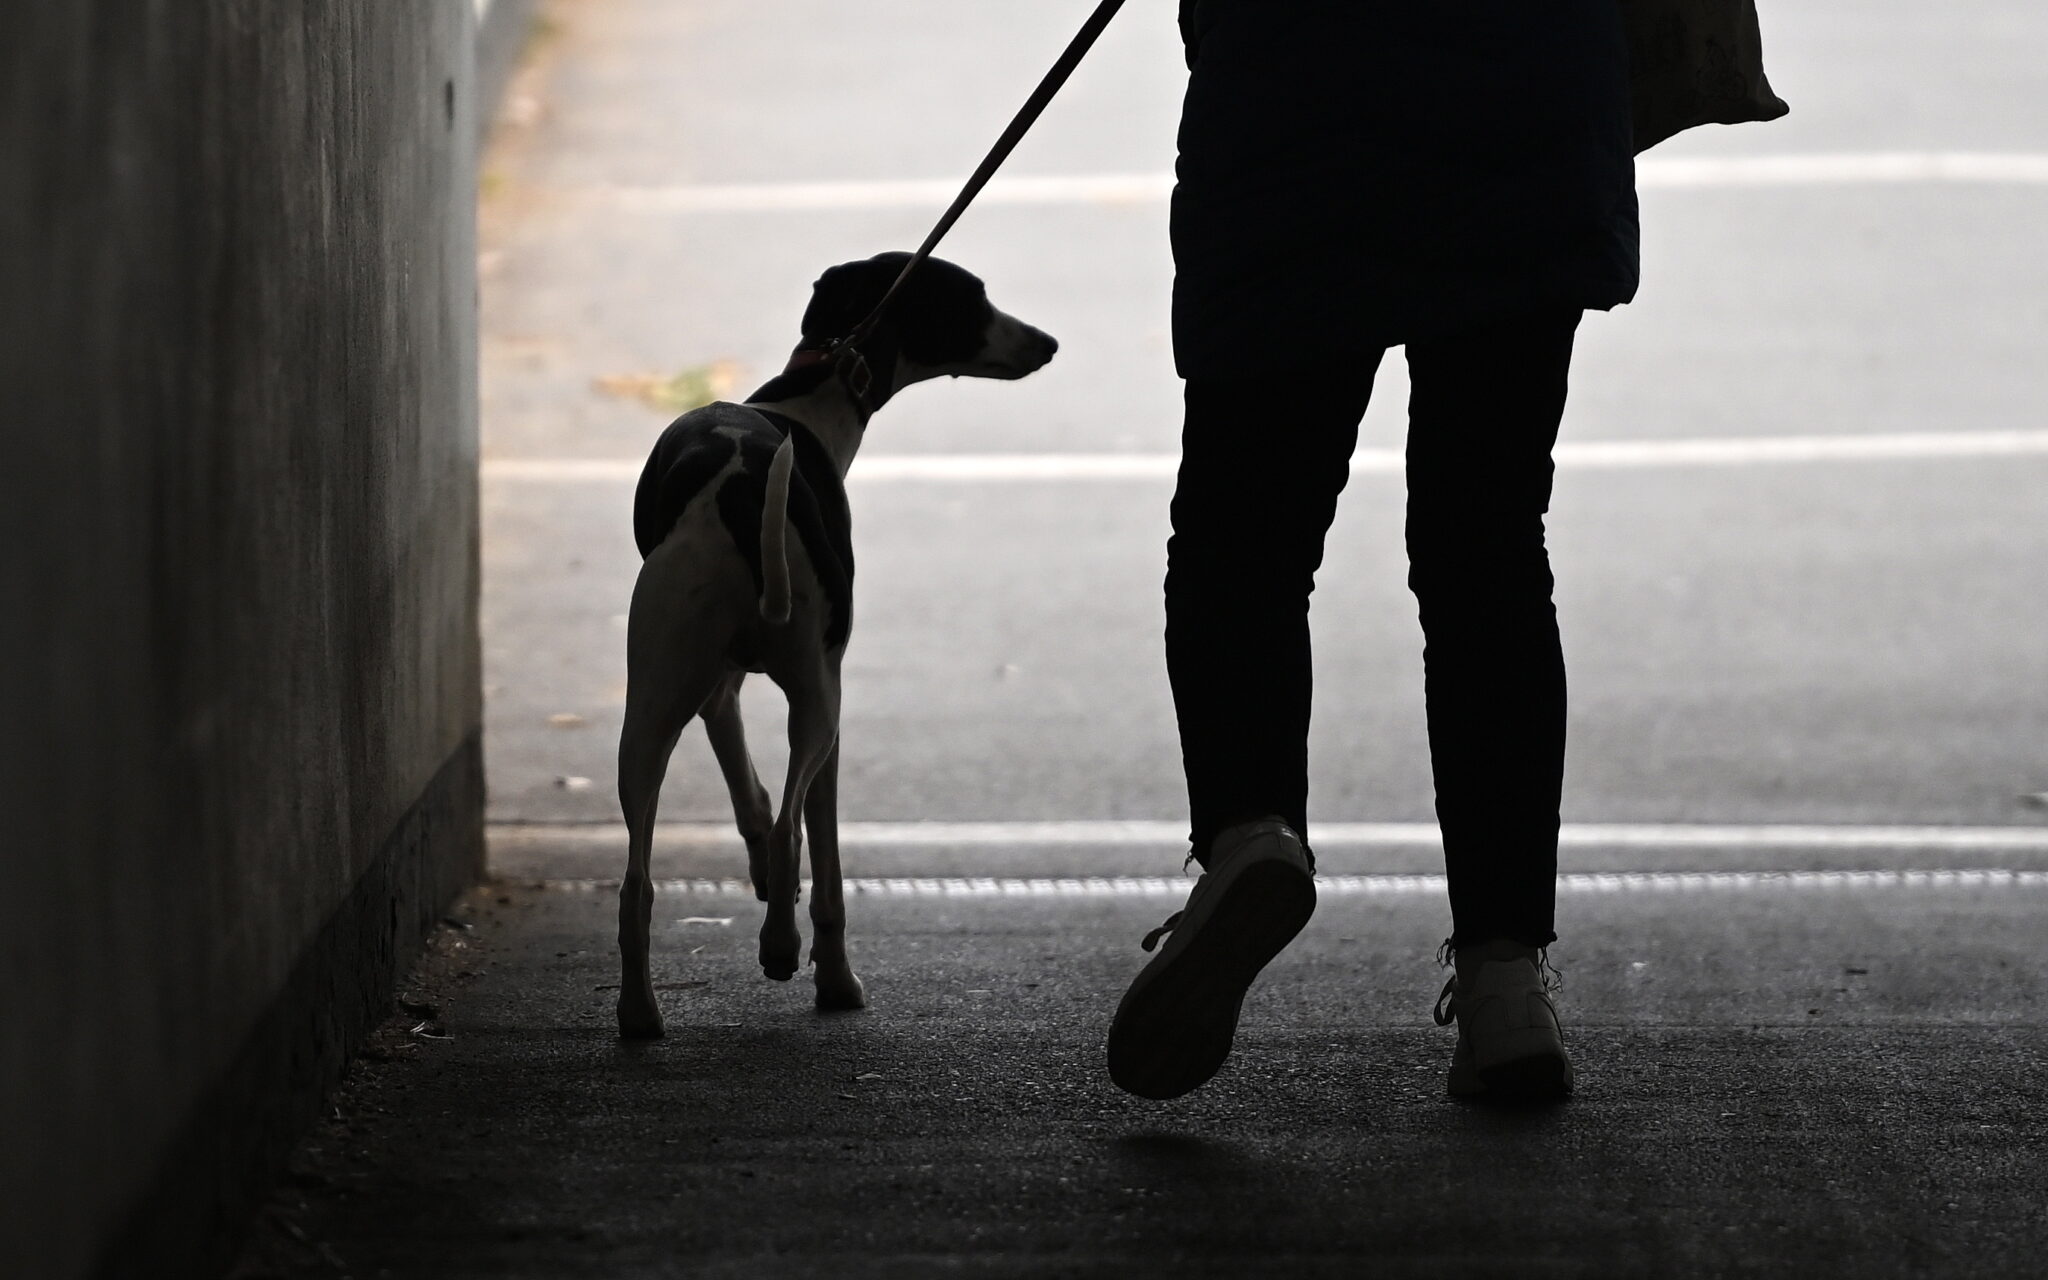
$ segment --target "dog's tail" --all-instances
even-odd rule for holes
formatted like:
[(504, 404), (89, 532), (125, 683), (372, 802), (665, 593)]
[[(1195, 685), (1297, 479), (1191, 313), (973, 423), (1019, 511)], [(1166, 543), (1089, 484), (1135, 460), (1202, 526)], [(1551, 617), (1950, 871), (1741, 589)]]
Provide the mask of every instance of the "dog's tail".
[(770, 624), (787, 622), (791, 611), (791, 586), (787, 552), (788, 502), (793, 464), (793, 438), (785, 437), (775, 453), (770, 467), (763, 504), (760, 542), (763, 588), (759, 601), (760, 616)]

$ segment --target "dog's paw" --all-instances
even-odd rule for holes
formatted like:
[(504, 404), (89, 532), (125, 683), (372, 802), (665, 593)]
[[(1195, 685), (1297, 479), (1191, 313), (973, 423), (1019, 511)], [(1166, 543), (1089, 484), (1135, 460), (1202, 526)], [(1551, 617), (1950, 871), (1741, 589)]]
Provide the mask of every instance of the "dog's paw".
[(622, 1000), (618, 1008), (619, 1031), (621, 1038), (631, 1040), (647, 1040), (663, 1038), (665, 1031), (662, 1015), (652, 1003), (630, 1005)]
[(865, 1008), (867, 1004), (863, 983), (849, 970), (831, 975), (821, 968), (815, 975), (817, 1008), (823, 1012), (851, 1011)]

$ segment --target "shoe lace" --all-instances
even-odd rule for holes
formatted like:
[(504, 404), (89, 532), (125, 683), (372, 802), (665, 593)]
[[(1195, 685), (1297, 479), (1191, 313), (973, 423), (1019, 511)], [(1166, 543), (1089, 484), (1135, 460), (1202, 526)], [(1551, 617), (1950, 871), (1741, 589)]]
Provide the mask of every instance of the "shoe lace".
[(1456, 978), (1454, 974), (1443, 986), (1432, 1012), (1433, 1020), (1437, 1026), (1446, 1026), (1456, 1019), (1456, 1009), (1455, 996)]
[[(1457, 1004), (1456, 997), (1457, 977), (1454, 971), (1444, 984), (1431, 1013), (1437, 1026), (1447, 1026), (1457, 1018)], [(1564, 984), (1564, 973), (1550, 962), (1546, 948), (1537, 948), (1537, 968), (1544, 993), (1551, 994), (1561, 991)], [(1437, 949), (1436, 958), (1440, 967), (1451, 967), (1455, 961), (1455, 949), (1451, 939), (1446, 938)]]
[[(1142, 940), (1141, 947), (1146, 952), (1152, 952), (1163, 938), (1174, 930), (1184, 918), (1185, 908), (1173, 912), (1161, 925), (1147, 933)], [(1183, 873), (1196, 861), (1196, 854), (1191, 849), (1185, 856), (1183, 862)], [(1197, 886), (1202, 881), (1198, 875)]]
[[(1456, 1018), (1455, 1003), (1456, 976), (1454, 972), (1446, 981), (1432, 1010), (1432, 1017), (1437, 1026), (1448, 1026)], [(1451, 939), (1446, 937), (1437, 949), (1435, 957), (1440, 968), (1450, 968), (1454, 962), (1454, 947)]]
[(1142, 949), (1148, 952), (1153, 951), (1161, 940), (1178, 926), (1185, 914), (1185, 909), (1174, 911), (1160, 926), (1146, 933), (1141, 943)]
[[(1153, 951), (1164, 937), (1172, 932), (1182, 922), (1187, 909), (1183, 907), (1170, 915), (1161, 925), (1147, 933), (1142, 940), (1141, 948), (1148, 953)], [(1183, 871), (1196, 860), (1192, 851), (1184, 858)], [(1205, 876), (1197, 875), (1195, 889), (1199, 888)]]

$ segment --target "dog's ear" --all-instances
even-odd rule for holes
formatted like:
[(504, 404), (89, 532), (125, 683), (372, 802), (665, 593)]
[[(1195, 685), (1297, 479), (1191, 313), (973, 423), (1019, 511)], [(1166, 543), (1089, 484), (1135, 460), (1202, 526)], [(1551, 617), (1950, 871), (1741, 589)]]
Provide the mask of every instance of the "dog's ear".
[(885, 253), (866, 260), (838, 265), (827, 269), (813, 285), (811, 298), (802, 321), (802, 333), (805, 341), (823, 341), (843, 337), (865, 318), (895, 280), (910, 255), (902, 253)]
[(811, 297), (802, 320), (802, 335), (807, 342), (823, 341), (845, 336), (866, 314), (857, 310), (858, 264), (845, 264), (829, 268), (813, 284)]

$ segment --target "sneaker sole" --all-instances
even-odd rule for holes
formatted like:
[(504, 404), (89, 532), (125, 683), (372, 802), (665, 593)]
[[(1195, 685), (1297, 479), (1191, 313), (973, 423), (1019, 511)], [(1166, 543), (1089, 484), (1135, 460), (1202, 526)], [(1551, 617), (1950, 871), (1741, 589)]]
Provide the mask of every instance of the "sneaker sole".
[(1195, 936), (1167, 965), (1139, 977), (1120, 1004), (1108, 1038), (1108, 1069), (1114, 1084), (1135, 1095), (1158, 1101), (1182, 1096), (1212, 1078), (1230, 1052), (1243, 999), (1258, 974), (1301, 931), (1313, 913), (1316, 897), (1312, 876), (1277, 859), (1249, 866), (1225, 891)]
[(1482, 1069), (1454, 1068), (1450, 1076), (1449, 1093), (1462, 1098), (1519, 1103), (1557, 1101), (1569, 1096), (1574, 1085), (1569, 1060), (1553, 1054), (1540, 1054), (1510, 1060)]

